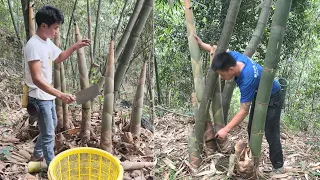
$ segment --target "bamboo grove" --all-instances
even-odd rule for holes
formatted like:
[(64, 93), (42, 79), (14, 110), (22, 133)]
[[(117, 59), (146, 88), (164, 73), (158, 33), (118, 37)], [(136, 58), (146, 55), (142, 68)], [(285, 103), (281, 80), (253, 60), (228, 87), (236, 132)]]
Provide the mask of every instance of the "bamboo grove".
[[(231, 80), (224, 82), (220, 80), (219, 75), (210, 68), (207, 74), (207, 80), (205, 86), (203, 86), (202, 76), (202, 68), (198, 45), (193, 35), (196, 35), (195, 24), (192, 11), (192, 6), (189, 0), (184, 0), (186, 20), (187, 32), (188, 40), (194, 79), (196, 96), (193, 94), (193, 105), (195, 120), (194, 130), (190, 124), (189, 133), (189, 156), (190, 164), (195, 168), (199, 168), (201, 161), (201, 154), (203, 150), (203, 144), (205, 142), (207, 154), (213, 154), (216, 150), (226, 154), (231, 151), (230, 141), (227, 136), (225, 139), (216, 139), (210, 134), (214, 134), (213, 130), (218, 131), (228, 122), (227, 116), (231, 98), (235, 85), (235, 81)], [(258, 97), (256, 102), (257, 108), (254, 113), (253, 126), (251, 133), (250, 146), (254, 159), (255, 166), (249, 166), (252, 170), (241, 173), (248, 173), (252, 178), (253, 168), (258, 166), (261, 153), (261, 145), (267, 108), (269, 97), (272, 82), (275, 76), (276, 68), (279, 61), (279, 56), (282, 42), (284, 35), (284, 31), (290, 10), (291, 1), (282, 0), (278, 0), (275, 7), (275, 13), (273, 19), (271, 30), (271, 36), (268, 45), (264, 69), (258, 92)], [(211, 49), (210, 57), (210, 61), (212, 61), (214, 54), (226, 51), (233, 31), (241, 3), (241, 0), (231, 0), (224, 23), (216, 51)], [(272, 2), (272, 0), (265, 0), (262, 4), (262, 9), (257, 24), (250, 41), (246, 48), (244, 54), (251, 58), (261, 41), (265, 27), (266, 27)], [(211, 112), (215, 128), (212, 126), (209, 114)], [(249, 163), (241, 164), (238, 157), (238, 164), (243, 167)], [(199, 110), (197, 104), (197, 100), (199, 103)]]
[[(101, 132), (101, 138), (100, 147), (108, 152), (112, 153), (112, 135), (114, 131), (113, 113), (114, 107), (122, 80), (129, 66), (136, 45), (148, 19), (152, 19), (150, 15), (152, 11), (154, 2), (153, 0), (137, 0), (134, 4), (133, 12), (130, 17), (123, 32), (119, 37), (119, 42), (115, 42), (118, 32), (119, 26), (121, 25), (124, 12), (129, 10), (127, 0), (123, 5), (122, 10), (117, 23), (111, 34), (111, 39), (109, 45), (109, 49), (104, 51), (107, 55), (101, 65), (97, 64), (97, 61), (101, 56), (97, 50), (100, 43), (98, 37), (101, 31), (100, 24), (101, 8), (102, 4), (109, 2), (98, 1), (98, 8), (96, 16), (96, 21), (93, 42), (89, 49), (89, 61), (87, 61), (87, 55), (83, 48), (77, 49), (77, 64), (65, 64), (61, 63), (54, 66), (54, 87), (64, 92), (67, 92), (66, 69), (71, 67), (72, 71), (76, 71), (74, 67), (78, 67), (79, 80), (80, 84), (80, 90), (87, 88), (94, 84), (91, 78), (96, 75), (99, 69), (102, 69), (100, 78), (94, 82), (99, 84), (100, 90), (104, 85), (103, 96), (103, 108)], [(78, 24), (76, 15), (78, 6), (80, 6), (78, 0), (74, 1), (71, 15), (67, 24), (67, 37), (64, 37), (62, 42), (60, 34), (55, 37), (55, 44), (61, 48), (63, 43), (65, 49), (70, 42), (66, 41), (73, 37), (75, 42), (80, 41), (85, 36), (92, 39), (91, 6), (91, 1), (86, 1), (87, 13), (87, 35), (81, 35), (81, 30)], [(146, 59), (142, 66), (141, 74), (138, 78), (140, 83), (137, 88), (136, 96), (134, 102), (133, 115), (128, 132), (139, 138), (143, 103), (144, 86), (146, 79), (147, 66), (154, 63), (148, 63)], [(86, 145), (91, 135), (91, 117), (93, 104), (95, 101), (89, 102), (82, 104), (82, 116), (80, 136), (82, 140), (82, 144)], [(35, 2), (27, 0), (22, 0), (22, 6), (27, 40), (35, 33), (34, 12), (34, 8)], [(70, 120), (68, 106), (56, 98), (56, 105), (58, 120), (58, 133), (75, 127)], [(150, 40), (148, 51), (153, 52), (152, 44)], [(148, 31), (152, 31), (153, 27), (148, 25)], [(59, 139), (64, 138), (59, 134)], [(117, 67), (115, 70), (115, 63), (117, 63)], [(149, 57), (153, 56), (151, 52)]]

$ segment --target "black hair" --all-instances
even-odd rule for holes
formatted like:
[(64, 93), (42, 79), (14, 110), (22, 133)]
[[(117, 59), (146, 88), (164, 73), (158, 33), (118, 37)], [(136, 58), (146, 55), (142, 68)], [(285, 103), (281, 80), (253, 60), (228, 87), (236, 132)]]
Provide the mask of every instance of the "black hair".
[(212, 70), (216, 71), (217, 70), (226, 71), (231, 67), (237, 66), (236, 65), (236, 61), (230, 54), (226, 52), (221, 52), (223, 53), (219, 53), (214, 56), (211, 66)]
[(49, 27), (53, 24), (57, 23), (62, 24), (64, 23), (64, 17), (60, 10), (54, 7), (50, 6), (45, 6), (38, 10), (38, 11), (35, 16), (35, 20), (37, 24), (38, 27), (40, 27), (42, 23), (44, 23), (48, 25)]

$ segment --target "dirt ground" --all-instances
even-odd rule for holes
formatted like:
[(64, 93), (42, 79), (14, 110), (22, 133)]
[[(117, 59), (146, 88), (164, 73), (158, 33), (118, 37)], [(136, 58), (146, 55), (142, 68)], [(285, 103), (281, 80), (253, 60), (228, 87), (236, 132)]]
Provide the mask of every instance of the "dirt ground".
[[(229, 155), (218, 153), (207, 157), (203, 157), (204, 161), (196, 173), (191, 170), (188, 158), (188, 147), (187, 143), (188, 133), (188, 122), (191, 117), (187, 117), (175, 114), (176, 113), (171, 113), (159, 118), (155, 122), (155, 159), (158, 161), (155, 169), (155, 179), (211, 179), (244, 179), (239, 175), (227, 178)], [(295, 133), (284, 130), (282, 130), (281, 139), (285, 161), (285, 173), (275, 175), (271, 173), (272, 167), (268, 153), (268, 145), (264, 137), (262, 148), (262, 154), (259, 169), (263, 176), (263, 179), (302, 179), (310, 180), (316, 179), (320, 179), (320, 137), (315, 137), (311, 135), (299, 133)], [(247, 123), (243, 122), (240, 126), (236, 127), (230, 134), (230, 140), (234, 142), (238, 140), (247, 138), (247, 133), (246, 129)], [(214, 163), (218, 159), (224, 159), (225, 162), (218, 165)]]

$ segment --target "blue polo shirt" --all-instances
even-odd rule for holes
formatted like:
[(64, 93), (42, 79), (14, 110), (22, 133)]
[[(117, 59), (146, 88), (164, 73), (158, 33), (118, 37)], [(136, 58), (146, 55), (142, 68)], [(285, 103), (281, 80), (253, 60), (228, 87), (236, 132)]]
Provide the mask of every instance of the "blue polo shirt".
[[(262, 67), (257, 63), (252, 60), (248, 57), (238, 52), (232, 51), (227, 52), (238, 62), (241, 62), (245, 64), (238, 77), (235, 77), (235, 80), (240, 89), (241, 96), (240, 101), (240, 103), (250, 102), (254, 99), (255, 91), (259, 89), (258, 88), (262, 73)], [(274, 80), (273, 83), (271, 94), (273, 94), (279, 91), (280, 89), (280, 85), (278, 81)]]

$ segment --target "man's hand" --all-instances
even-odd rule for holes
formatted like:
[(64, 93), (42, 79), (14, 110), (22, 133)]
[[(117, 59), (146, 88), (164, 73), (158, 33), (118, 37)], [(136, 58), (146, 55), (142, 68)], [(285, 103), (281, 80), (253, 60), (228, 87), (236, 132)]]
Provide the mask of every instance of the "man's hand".
[(193, 35), (197, 42), (201, 48), (208, 52), (210, 52), (212, 47), (210, 44), (207, 44), (203, 42), (202, 41), (197, 35)]
[(75, 44), (74, 45), (75, 48), (77, 49), (81, 48), (85, 46), (89, 46), (91, 44), (91, 40), (89, 39), (83, 39), (79, 41)]
[(57, 64), (58, 63), (60, 63), (64, 61), (76, 50), (85, 46), (89, 46), (91, 44), (91, 40), (89, 39), (83, 39), (79, 41), (72, 46), (70, 47), (60, 54), (54, 62)]
[(194, 35), (194, 37), (199, 45), (201, 46), (203, 43), (201, 39), (196, 35)]
[(75, 101), (76, 100), (71, 94), (63, 93), (58, 97), (63, 103), (68, 104), (69, 104)]
[(219, 138), (224, 139), (227, 135), (229, 131), (226, 127), (225, 127), (221, 129), (216, 133), (215, 138)]

